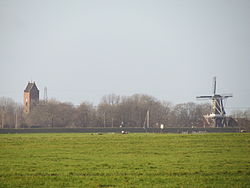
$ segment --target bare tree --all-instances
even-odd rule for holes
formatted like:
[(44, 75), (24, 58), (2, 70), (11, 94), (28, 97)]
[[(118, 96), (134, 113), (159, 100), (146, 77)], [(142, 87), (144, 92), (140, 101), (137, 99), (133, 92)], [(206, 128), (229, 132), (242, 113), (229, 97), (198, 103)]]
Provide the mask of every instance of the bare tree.
[(16, 103), (10, 98), (1, 97), (0, 100), (0, 110), (1, 128), (14, 128), (17, 120), (17, 113), (21, 113), (18, 110), (20, 105), (19, 105)]
[(96, 126), (96, 112), (92, 104), (85, 102), (83, 102), (76, 108), (74, 116), (74, 125), (77, 127), (92, 127)]
[(31, 112), (27, 115), (26, 120), (27, 124), (31, 127), (68, 127), (72, 126), (73, 122), (73, 120), (74, 108), (72, 104), (68, 103), (61, 103), (55, 100), (51, 100), (47, 102), (40, 101), (40, 103), (33, 108)]

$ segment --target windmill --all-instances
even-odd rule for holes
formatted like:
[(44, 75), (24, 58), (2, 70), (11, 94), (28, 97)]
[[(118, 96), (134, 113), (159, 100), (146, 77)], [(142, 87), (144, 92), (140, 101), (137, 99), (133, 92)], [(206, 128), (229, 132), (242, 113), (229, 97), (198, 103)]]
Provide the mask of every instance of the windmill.
[(213, 125), (213, 126), (218, 127), (226, 127), (227, 125), (226, 113), (224, 108), (224, 104), (223, 101), (228, 98), (233, 96), (231, 94), (229, 95), (224, 95), (216, 94), (216, 77), (214, 77), (213, 80), (213, 95), (205, 96), (198, 96), (195, 98), (200, 99), (211, 99), (212, 101), (212, 113), (206, 116), (204, 116), (206, 120), (207, 119), (212, 119)]

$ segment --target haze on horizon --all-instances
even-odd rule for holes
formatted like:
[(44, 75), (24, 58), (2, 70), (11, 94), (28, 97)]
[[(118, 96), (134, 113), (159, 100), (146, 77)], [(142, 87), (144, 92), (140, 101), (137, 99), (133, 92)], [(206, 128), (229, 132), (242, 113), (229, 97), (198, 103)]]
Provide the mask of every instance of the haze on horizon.
[(93, 0), (75, 0), (71, 1), (61, 0), (25, 0), (21, 1), (15, 0), (6, 1), (0, 0), (0, 96), (9, 97), (22, 104), (23, 91), (30, 80), (34, 80), (40, 90), (40, 98), (43, 98), (43, 87), (48, 87), (48, 97), (70, 102), (77, 105), (84, 101), (88, 101), (97, 104), (104, 95), (113, 93), (119, 95), (132, 95), (136, 93), (141, 93), (151, 95), (161, 100), (165, 100), (173, 103), (196, 102), (196, 95), (208, 95), (212, 93), (212, 77), (217, 75), (217, 93), (233, 93), (233, 98), (228, 99), (227, 104), (228, 109), (244, 109), (250, 107), (250, 34), (250, 0), (191, 0), (187, 1), (175, 0), (118, 1), (112, 0), (103, 1)]

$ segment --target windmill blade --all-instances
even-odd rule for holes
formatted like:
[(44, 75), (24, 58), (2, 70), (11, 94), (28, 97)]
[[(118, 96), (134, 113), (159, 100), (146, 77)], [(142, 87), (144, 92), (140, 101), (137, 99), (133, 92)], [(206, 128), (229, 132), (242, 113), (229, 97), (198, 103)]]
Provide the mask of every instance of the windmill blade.
[(215, 96), (216, 92), (216, 77), (213, 77), (213, 93)]
[(224, 99), (231, 97), (234, 97), (232, 95), (230, 96), (226, 95), (228, 96), (222, 96), (223, 100)]
[(224, 98), (234, 97), (233, 96), (233, 94), (222, 94), (221, 96)]
[(208, 98), (209, 99), (214, 97), (212, 96), (198, 96), (195, 98), (200, 99), (207, 99)]

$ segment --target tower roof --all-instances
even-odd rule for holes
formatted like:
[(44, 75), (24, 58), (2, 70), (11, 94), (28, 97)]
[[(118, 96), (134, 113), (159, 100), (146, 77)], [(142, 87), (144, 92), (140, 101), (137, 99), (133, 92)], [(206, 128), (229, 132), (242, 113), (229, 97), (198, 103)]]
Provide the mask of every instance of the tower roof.
[(33, 82), (29, 82), (24, 91), (25, 92), (30, 92), (33, 87), (36, 87), (34, 88), (38, 90), (37, 86), (36, 86), (35, 82), (31, 83)]

